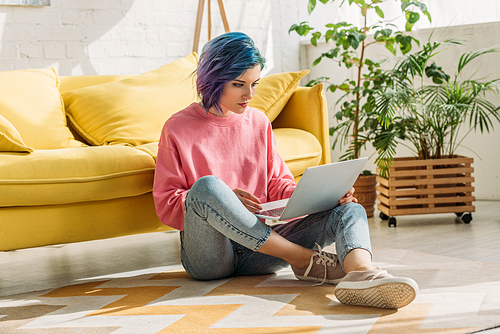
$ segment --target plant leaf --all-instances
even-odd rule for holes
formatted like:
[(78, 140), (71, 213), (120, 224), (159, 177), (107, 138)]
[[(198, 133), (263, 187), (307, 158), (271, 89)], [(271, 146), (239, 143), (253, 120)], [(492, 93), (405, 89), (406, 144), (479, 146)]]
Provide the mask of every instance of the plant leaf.
[(338, 86), (334, 84), (333, 84), (329, 86), (328, 85), (327, 90), (328, 90), (333, 93), (337, 90)]
[(360, 42), (360, 39), (358, 34), (359, 33), (353, 32), (347, 36), (347, 40), (349, 44), (352, 48), (356, 50), (359, 46)]
[(431, 16), (429, 12), (427, 11), (429, 10), (426, 10), (422, 12), (424, 13), (422, 14), (426, 15), (430, 23), (431, 22), (432, 22)]
[(387, 49), (394, 55), (396, 55), (396, 49), (394, 48), (394, 44), (392, 43), (389, 43), (385, 44), (386, 49)]
[(346, 83), (342, 83), (344, 84), (341, 84), (338, 88), (343, 91), (347, 91), (346, 92), (350, 91), (350, 86)]
[(412, 24), (416, 23), (420, 18), (420, 15), (418, 13), (409, 11), (411, 12), (406, 12), (410, 14), (408, 15), (407, 16), (407, 21)]
[(312, 65), (313, 67), (320, 63), (322, 59), (322, 56), (321, 56), (315, 60)]
[(401, 9), (402, 11), (406, 11), (406, 7), (407, 9), (412, 3), (408, 1), (403, 1), (401, 5)]
[(462, 55), (459, 61), (458, 68), (458, 73), (462, 73), (461, 72), (465, 66), (473, 60), (483, 55), (496, 52), (500, 52), (500, 45), (490, 47), (481, 49), (478, 50), (465, 53)]
[(309, 0), (308, 7), (308, 12), (310, 16), (311, 13), (314, 9), (316, 5), (316, 0)]

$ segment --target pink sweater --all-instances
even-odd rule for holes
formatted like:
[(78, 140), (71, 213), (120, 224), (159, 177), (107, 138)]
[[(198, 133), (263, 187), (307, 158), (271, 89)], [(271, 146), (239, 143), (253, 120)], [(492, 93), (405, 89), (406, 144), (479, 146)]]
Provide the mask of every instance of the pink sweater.
[(228, 117), (219, 117), (206, 112), (196, 102), (186, 108), (171, 116), (164, 126), (159, 143), (153, 191), (157, 215), (164, 224), (179, 230), (184, 230), (184, 204), (187, 193), (196, 180), (204, 176), (213, 175), (225, 182), (231, 189), (240, 188), (254, 194), (262, 203), (290, 197), (295, 187), (294, 179), (287, 166), (276, 150), (276, 142), (271, 125), (265, 114), (249, 106), (242, 115), (234, 114)]

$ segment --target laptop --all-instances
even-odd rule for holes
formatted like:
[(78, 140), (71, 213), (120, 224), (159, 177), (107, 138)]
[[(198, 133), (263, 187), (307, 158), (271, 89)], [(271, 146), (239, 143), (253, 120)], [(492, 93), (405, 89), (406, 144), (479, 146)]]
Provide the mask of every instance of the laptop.
[(286, 220), (332, 209), (339, 205), (339, 200), (345, 196), (349, 191), (362, 171), (368, 159), (367, 157), (363, 158), (333, 163), (307, 168), (292, 194), (291, 198), (261, 204), (263, 208), (260, 213), (255, 214), (257, 217), (272, 220)]

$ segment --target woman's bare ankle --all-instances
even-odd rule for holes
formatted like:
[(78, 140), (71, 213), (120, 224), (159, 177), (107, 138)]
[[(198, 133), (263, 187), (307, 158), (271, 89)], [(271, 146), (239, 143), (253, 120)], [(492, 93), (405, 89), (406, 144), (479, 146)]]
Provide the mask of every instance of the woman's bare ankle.
[(292, 267), (302, 269), (308, 267), (310, 263), (311, 259), (311, 257), (315, 251), (314, 250), (306, 249), (306, 251), (302, 253), (301, 254), (300, 258), (293, 259), (289, 261), (288, 261)]
[(373, 269), (371, 262), (371, 253), (364, 249), (358, 249), (354, 249), (348, 253), (344, 260), (343, 266), (346, 273), (357, 271), (367, 271)]
[(298, 268), (305, 268), (309, 265), (311, 256), (315, 251), (311, 249), (306, 248), (300, 245), (290, 242), (274, 231), (271, 231), (271, 234), (266, 242), (261, 247), (258, 251), (265, 254), (281, 258), (287, 262), (292, 266)]

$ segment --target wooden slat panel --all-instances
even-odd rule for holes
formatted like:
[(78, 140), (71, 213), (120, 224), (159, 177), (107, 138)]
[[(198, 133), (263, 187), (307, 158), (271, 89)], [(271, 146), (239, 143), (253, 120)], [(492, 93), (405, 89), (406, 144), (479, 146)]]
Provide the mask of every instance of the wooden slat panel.
[(379, 183), (387, 188), (389, 187), (388, 182), (390, 182), (386, 179), (379, 176), (376, 177), (377, 182), (379, 182)]
[[(459, 193), (474, 192), (474, 187), (454, 187), (444, 188), (422, 189), (410, 189), (390, 191), (387, 188), (377, 187), (377, 189), (379, 192), (387, 197), (393, 196), (402, 197), (408, 197), (421, 195), (436, 194), (450, 194)], [(382, 193), (382, 188), (384, 190)]]
[(425, 169), (419, 170), (411, 170), (395, 171), (391, 171), (391, 180), (395, 178), (401, 177), (416, 176), (439, 175), (454, 174), (459, 174), (474, 173), (474, 167), (459, 167), (457, 168), (449, 168), (437, 169), (423, 170)]
[(470, 158), (461, 156), (457, 156), (454, 158), (432, 159), (424, 160), (417, 160), (416, 158), (412, 159), (404, 158), (395, 158), (392, 165), (391, 172), (393, 168), (406, 167), (421, 167), (431, 165), (439, 165), (458, 164), (473, 163), (473, 158)]
[(379, 210), (388, 216), (411, 215), (423, 214), (440, 213), (446, 213), (469, 212), (475, 212), (475, 208), (473, 205), (448, 207), (423, 208), (404, 209), (400, 209), (390, 210), (385, 206), (383, 204), (379, 204), (378, 207)]
[(409, 186), (422, 185), (426, 185), (430, 184), (434, 185), (441, 184), (453, 184), (470, 182), (474, 182), (474, 177), (451, 177), (449, 178), (427, 179), (420, 179), (402, 180), (390, 181), (390, 186), (393, 187)]
[(377, 185), (376, 190), (379, 192), (383, 195), (387, 197), (389, 197), (389, 189), (388, 189), (384, 187), (378, 186)]
[(389, 208), (387, 206), (380, 204), (377, 205), (378, 210), (385, 214), (385, 215), (390, 216)]
[(383, 204), (389, 207), (390, 203), (389, 205), (389, 198), (381, 195), (377, 195), (377, 199)]
[[(402, 206), (417, 205), (427, 205), (449, 203), (464, 203), (476, 201), (474, 196), (451, 196), (449, 197), (443, 197), (423, 198), (397, 199), (393, 204), (393, 201), (390, 202), (391, 206), (393, 205), (398, 207)], [(383, 196), (378, 196), (379, 201), (385, 205), (389, 206), (389, 199)]]

